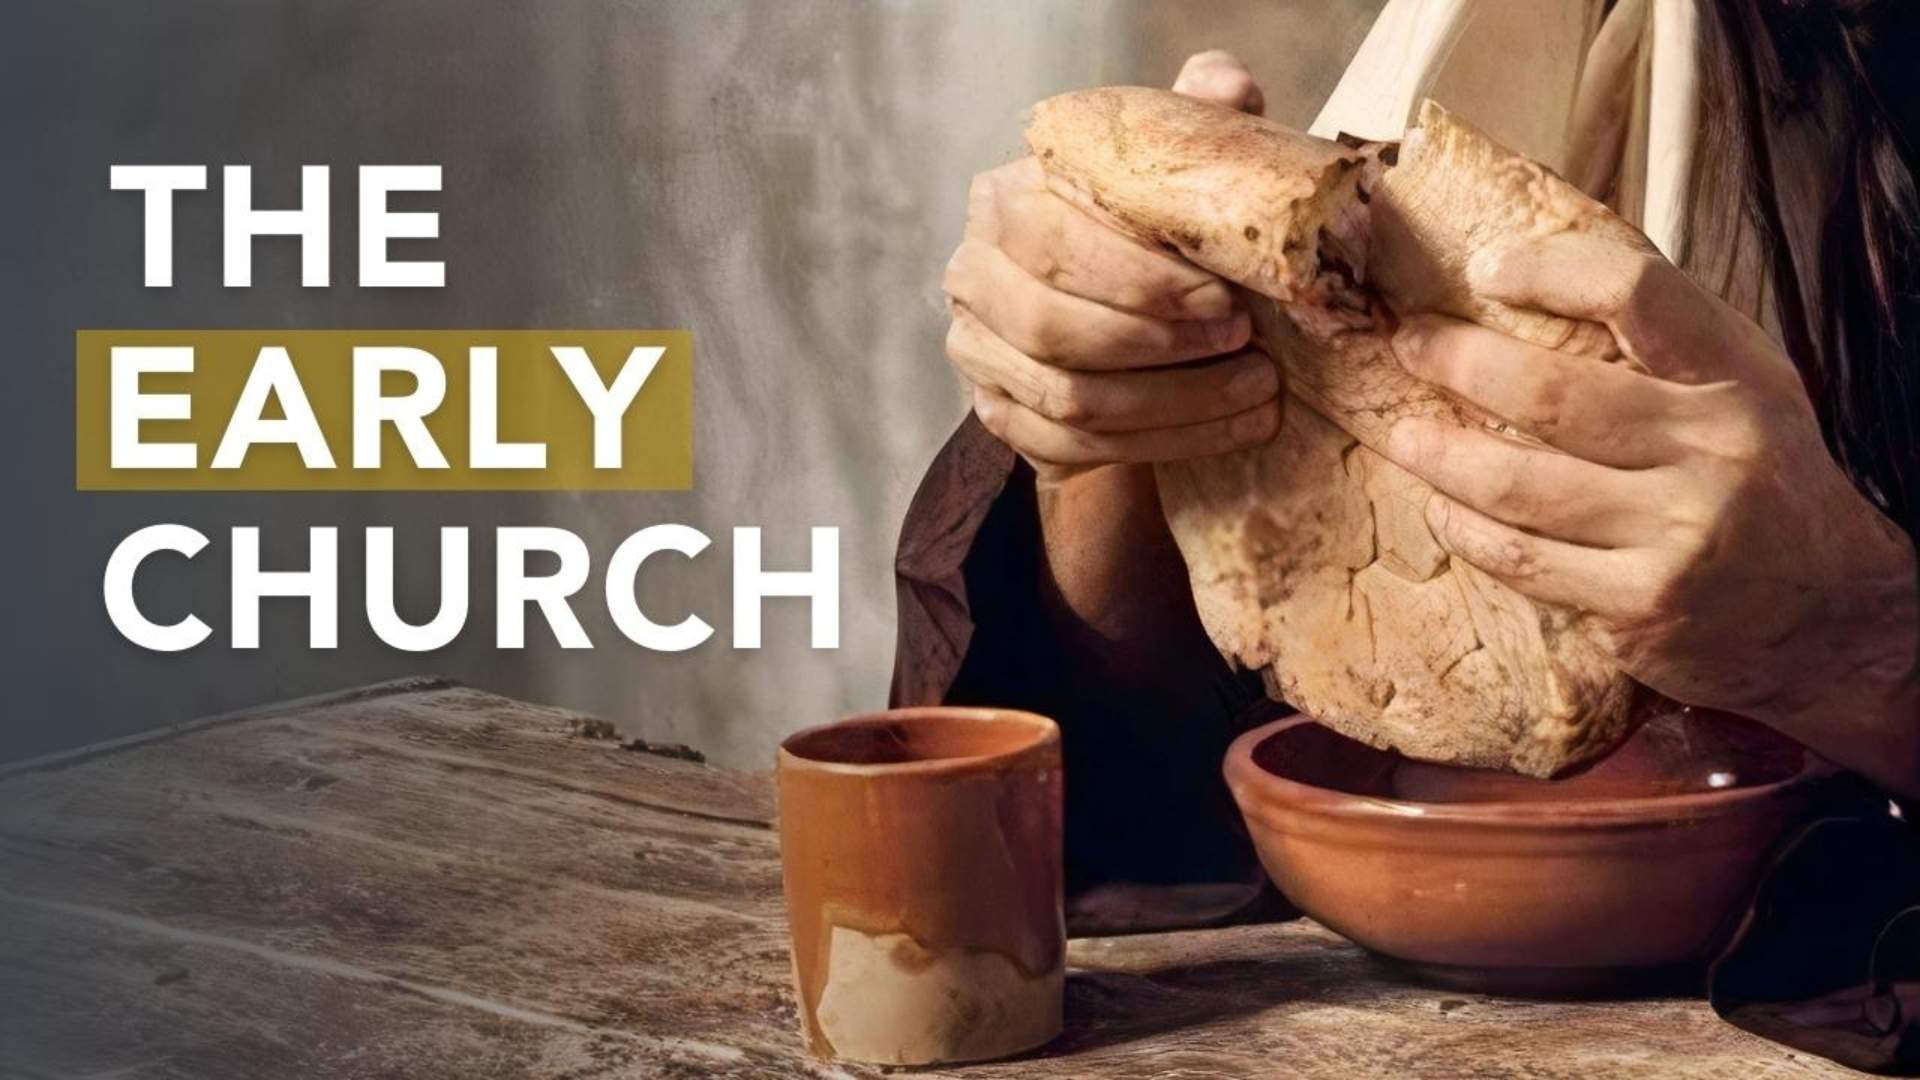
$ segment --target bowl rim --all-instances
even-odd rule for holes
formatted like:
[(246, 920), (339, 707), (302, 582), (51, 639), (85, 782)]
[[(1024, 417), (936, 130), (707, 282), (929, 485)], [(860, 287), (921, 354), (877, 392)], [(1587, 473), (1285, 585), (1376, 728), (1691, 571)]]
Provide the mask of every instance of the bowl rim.
[[(1261, 767), (1253, 758), (1254, 747), (1292, 728), (1318, 721), (1298, 712), (1255, 727), (1233, 740), (1221, 766), (1227, 783), (1238, 802), (1243, 788), (1264, 792), (1258, 801), (1329, 818), (1356, 821), (1423, 821), (1503, 827), (1618, 827), (1624, 824), (1650, 824), (1732, 810), (1810, 781), (1821, 771), (1817, 757), (1804, 749), (1800, 768), (1790, 775), (1770, 782), (1709, 791), (1635, 797), (1609, 797), (1556, 803), (1508, 800), (1440, 803), (1342, 792), (1283, 777)], [(1251, 814), (1256, 809), (1243, 803), (1242, 811)]]

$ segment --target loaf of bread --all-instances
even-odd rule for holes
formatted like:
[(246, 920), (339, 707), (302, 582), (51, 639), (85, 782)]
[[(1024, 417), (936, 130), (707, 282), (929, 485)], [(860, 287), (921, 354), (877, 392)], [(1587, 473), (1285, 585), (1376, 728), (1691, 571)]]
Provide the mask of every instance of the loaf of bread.
[(1199, 612), (1214, 643), (1230, 660), (1262, 672), (1269, 692), (1342, 733), (1418, 758), (1550, 777), (1607, 753), (1631, 732), (1635, 686), (1614, 664), (1585, 614), (1530, 600), (1439, 548), (1424, 521), (1430, 487), (1376, 452), (1395, 419), (1421, 413), (1500, 427), (1472, 407), (1404, 373), (1390, 353), (1389, 334), (1398, 317), (1431, 312), (1466, 318), (1537, 343), (1622, 363), (1605, 329), (1486, 301), (1469, 290), (1465, 266), (1475, 252), (1519, 239), (1575, 228), (1645, 248), (1640, 232), (1542, 166), (1510, 152), (1429, 101), (1400, 144), (1323, 141), (1259, 118), (1154, 89), (1108, 88), (1066, 94), (1038, 105), (1026, 138), (1053, 186), (1111, 224), (1239, 284), (1253, 309), (1257, 338), (1281, 367), (1287, 394), (1280, 433), (1267, 447), (1158, 467), (1163, 508), (1186, 561)]

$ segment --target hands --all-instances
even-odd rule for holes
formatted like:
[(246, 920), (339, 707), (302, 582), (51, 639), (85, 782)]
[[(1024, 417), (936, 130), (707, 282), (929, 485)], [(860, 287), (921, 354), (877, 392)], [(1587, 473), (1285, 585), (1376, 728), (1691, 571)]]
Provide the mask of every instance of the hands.
[[(1033, 465), (1045, 568), (1041, 601), (1064, 641), (1117, 677), (1140, 683), (1174, 682), (1219, 661), (1197, 620), (1185, 569), (1161, 510), (1151, 462), (1209, 454), (1266, 442), (1278, 428), (1280, 381), (1270, 358), (1248, 347), (1251, 327), (1227, 283), (1180, 259), (1114, 231), (1048, 188), (1037, 162), (1027, 158), (974, 179), (965, 239), (950, 261), (945, 284), (953, 303), (947, 355), (973, 388), (974, 407), (983, 425)], [(1244, 66), (1223, 52), (1190, 58), (1173, 89), (1235, 108), (1259, 112), (1263, 98)]]
[[(1251, 324), (1225, 282), (1171, 254), (1151, 249), (1105, 226), (1048, 188), (1038, 162), (1027, 158), (975, 177), (965, 238), (948, 265), (945, 281), (954, 317), (946, 342), (949, 359), (973, 387), (975, 410), (986, 427), (1033, 464), (1043, 488), (1109, 462), (1140, 464), (1212, 454), (1266, 442), (1279, 424), (1279, 374), (1266, 355), (1248, 347)], [(1246, 69), (1226, 53), (1212, 52), (1190, 58), (1174, 90), (1257, 112), (1263, 100)]]
[(1740, 713), (1771, 724), (1828, 757), (1902, 791), (1920, 790), (1920, 717), (1916, 717), (1916, 566), (1912, 541), (1858, 492), (1828, 454), (1810, 401), (1791, 362), (1765, 332), (1662, 259), (1574, 232), (1483, 255), (1471, 269), (1478, 292), (1493, 299), (1606, 325), (1625, 354), (1649, 373), (1536, 347), (1469, 323), (1429, 316), (1408, 320), (1393, 343), (1402, 366), (1547, 443), (1536, 447), (1484, 430), (1415, 417), (1395, 424), (1384, 451), (1438, 489), (1427, 505), (1427, 524), (1447, 551), (1532, 597), (1594, 612), (1623, 668), (1643, 684), (1681, 702)]

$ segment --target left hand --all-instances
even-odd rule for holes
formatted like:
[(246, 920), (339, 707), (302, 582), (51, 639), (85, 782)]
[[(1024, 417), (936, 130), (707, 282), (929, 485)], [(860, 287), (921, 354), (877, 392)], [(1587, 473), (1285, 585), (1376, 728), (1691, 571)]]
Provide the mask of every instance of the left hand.
[(1624, 671), (1676, 701), (1752, 716), (1897, 789), (1920, 786), (1920, 721), (1915, 720), (1916, 566), (1911, 539), (1860, 494), (1828, 453), (1813, 406), (1790, 359), (1764, 331), (1659, 256), (1578, 233), (1564, 233), (1483, 255), (1470, 270), (1477, 293), (1514, 305), (1601, 324), (1646, 371), (1537, 347), (1468, 322), (1432, 316), (1408, 319), (1393, 343), (1401, 365), (1547, 444), (1532, 446), (1485, 429), (1424, 418), (1401, 419), (1388, 434), (1385, 454), (1438, 489), (1426, 508), (1427, 523), (1444, 549), (1531, 597), (1591, 612)]

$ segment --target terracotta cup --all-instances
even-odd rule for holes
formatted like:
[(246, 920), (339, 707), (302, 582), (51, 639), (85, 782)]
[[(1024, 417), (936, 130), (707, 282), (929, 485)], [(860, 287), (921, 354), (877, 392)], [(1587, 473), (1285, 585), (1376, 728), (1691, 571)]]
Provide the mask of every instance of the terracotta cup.
[(942, 707), (893, 710), (808, 729), (785, 740), (778, 754), (777, 778), (783, 870), (803, 1037), (815, 1054), (869, 1063), (920, 1064), (1000, 1058), (1039, 1046), (1060, 1031), (1064, 969), (1061, 761), (1057, 726), (1046, 718), (1018, 711)]

